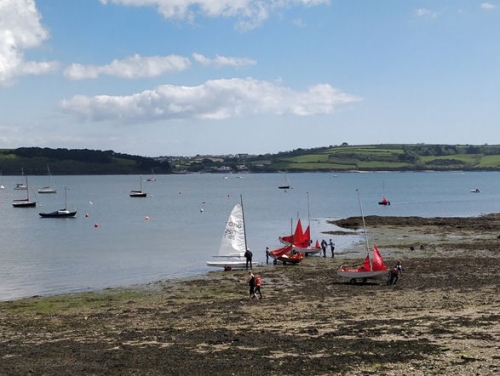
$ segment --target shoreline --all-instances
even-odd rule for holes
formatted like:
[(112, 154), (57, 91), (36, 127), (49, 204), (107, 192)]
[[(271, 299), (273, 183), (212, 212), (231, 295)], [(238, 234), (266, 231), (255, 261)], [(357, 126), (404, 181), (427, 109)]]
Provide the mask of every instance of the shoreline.
[[(309, 257), (297, 266), (269, 265), (254, 270), (263, 277), (263, 300), (249, 300), (244, 271), (212, 271), (201, 277), (160, 281), (143, 285), (4, 302), (0, 302), (0, 373), (7, 375), (27, 374), (76, 375), (100, 374), (113, 375), (175, 375), (194, 374), (234, 375), (373, 374), (387, 375), (462, 374), (489, 375), (500, 372), (500, 297), (499, 271), (500, 267), (500, 214), (492, 214), (484, 217), (460, 218), (366, 218), (371, 243), (376, 243), (389, 267), (397, 258), (403, 261), (404, 272), (396, 286), (387, 286), (384, 279), (353, 285), (337, 275), (336, 270), (345, 263), (359, 264), (363, 258)], [(356, 227), (357, 217), (343, 219), (342, 228)], [(423, 250), (409, 247), (424, 244)]]

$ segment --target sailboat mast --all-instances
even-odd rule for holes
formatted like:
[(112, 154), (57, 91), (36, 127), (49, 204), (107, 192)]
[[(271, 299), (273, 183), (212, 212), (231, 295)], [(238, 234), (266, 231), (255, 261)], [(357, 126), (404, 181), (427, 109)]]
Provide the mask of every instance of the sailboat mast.
[[(369, 257), (369, 246), (367, 233), (364, 215), (360, 198), (359, 191), (357, 188), (356, 190), (358, 198), (358, 201), (360, 209), (362, 220), (364, 232), (366, 245), (367, 254)], [(370, 262), (371, 264), (371, 260), (370, 258)]]
[(244, 239), (245, 251), (248, 249), (247, 240), (245, 224), (244, 209), (242, 197), (241, 193), (240, 195), (240, 200), (242, 212), (243, 225)]
[(305, 192), (307, 193), (307, 199), (308, 215), (308, 226), (310, 226), (310, 212), (309, 197), (309, 192)]

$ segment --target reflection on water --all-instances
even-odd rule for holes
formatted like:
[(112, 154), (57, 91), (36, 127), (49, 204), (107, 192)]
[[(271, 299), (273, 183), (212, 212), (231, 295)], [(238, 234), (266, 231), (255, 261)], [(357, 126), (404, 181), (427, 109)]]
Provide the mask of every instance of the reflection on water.
[[(51, 294), (149, 282), (161, 279), (185, 277), (208, 272), (206, 261), (216, 254), (228, 214), (243, 195), (248, 244), (258, 262), (265, 260), (264, 247), (278, 247), (277, 237), (288, 233), (299, 216), (304, 224), (310, 223), (313, 238), (332, 238), (320, 232), (333, 229), (326, 220), (360, 215), (356, 192), (358, 188), (365, 215), (426, 216), (468, 216), (497, 212), (500, 192), (498, 173), (413, 173), (339, 174), (319, 173), (287, 174), (293, 189), (284, 191), (277, 188), (282, 182), (282, 174), (218, 175), (158, 175), (155, 182), (143, 182), (143, 190), (149, 193), (147, 198), (129, 198), (129, 191), (137, 188), (137, 176), (53, 176), (52, 183), (59, 192), (54, 195), (37, 195), (35, 191), (46, 183), (44, 176), (30, 177), (31, 197), (37, 201), (37, 208), (27, 209), (12, 208), (11, 202), (21, 194), (13, 189), (17, 178), (3, 176), (4, 189), (0, 191), (0, 224), (2, 228), (2, 246), (0, 250), (0, 301), (41, 294)], [(78, 209), (77, 217), (64, 219), (40, 218), (38, 212), (55, 210), (64, 207), (64, 186), (68, 187), (68, 209)], [(339, 253), (348, 248), (352, 239), (333, 237)], [(392, 201), (390, 206), (377, 205), (382, 196)], [(471, 194), (471, 188), (480, 188), (481, 193)]]

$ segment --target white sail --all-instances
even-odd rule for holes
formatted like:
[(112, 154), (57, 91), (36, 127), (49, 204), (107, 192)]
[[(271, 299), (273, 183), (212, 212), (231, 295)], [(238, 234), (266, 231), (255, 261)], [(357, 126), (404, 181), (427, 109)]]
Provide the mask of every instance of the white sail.
[(232, 257), (243, 257), (245, 253), (245, 230), (242, 205), (240, 204), (236, 204), (233, 209), (226, 223), (226, 225), (219, 249), (219, 256)]

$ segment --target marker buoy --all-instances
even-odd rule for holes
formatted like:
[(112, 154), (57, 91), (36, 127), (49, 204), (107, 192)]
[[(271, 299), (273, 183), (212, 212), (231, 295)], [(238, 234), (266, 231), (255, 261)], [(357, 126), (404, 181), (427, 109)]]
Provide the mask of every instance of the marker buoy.
[(149, 217), (147, 216), (145, 216), (145, 220), (148, 221), (149, 219)]

